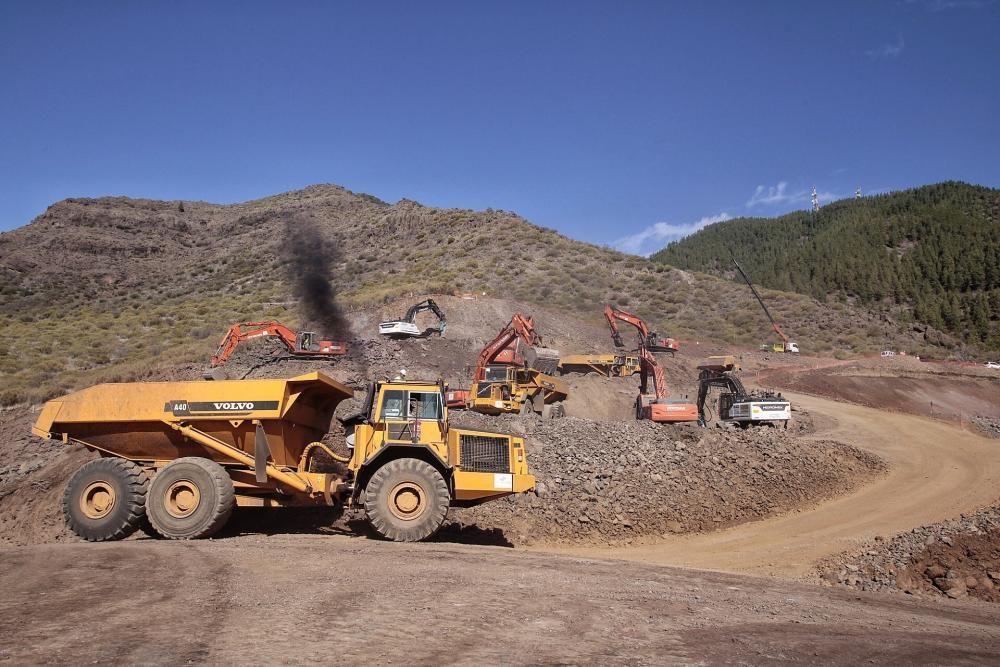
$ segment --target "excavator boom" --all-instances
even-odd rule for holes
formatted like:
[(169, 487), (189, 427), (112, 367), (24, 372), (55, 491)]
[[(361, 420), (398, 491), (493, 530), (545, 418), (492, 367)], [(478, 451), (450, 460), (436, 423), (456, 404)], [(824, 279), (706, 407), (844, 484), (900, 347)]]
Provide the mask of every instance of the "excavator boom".
[(624, 343), (617, 325), (617, 321), (623, 321), (636, 328), (639, 341), (639, 348), (644, 347), (652, 352), (667, 352), (674, 354), (679, 348), (677, 341), (671, 338), (659, 338), (657, 334), (649, 328), (645, 321), (635, 315), (607, 304), (604, 309), (604, 314), (612, 333), (612, 338), (616, 347), (624, 347)]
[[(446, 316), (433, 299), (427, 299), (410, 307), (401, 320), (386, 321), (379, 324), (379, 334), (397, 337), (404, 337), (411, 336), (415, 337), (422, 336), (435, 331), (440, 335), (444, 335), (447, 325)], [(415, 323), (416, 317), (420, 312), (429, 311), (433, 312), (439, 320), (438, 326), (424, 331), (419, 330)]]
[(322, 357), (343, 355), (347, 353), (346, 342), (322, 340), (313, 332), (295, 332), (283, 324), (273, 321), (264, 322), (247, 322), (233, 324), (222, 339), (216, 353), (211, 359), (211, 367), (223, 365), (231, 356), (240, 343), (259, 337), (270, 337), (277, 338), (292, 356), (309, 357)]

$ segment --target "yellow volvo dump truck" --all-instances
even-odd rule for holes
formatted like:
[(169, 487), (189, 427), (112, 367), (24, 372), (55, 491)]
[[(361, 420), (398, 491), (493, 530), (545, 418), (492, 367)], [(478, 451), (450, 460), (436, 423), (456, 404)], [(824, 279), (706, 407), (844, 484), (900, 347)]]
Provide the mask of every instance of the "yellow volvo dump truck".
[(472, 410), (486, 414), (518, 413), (524, 416), (533, 412), (541, 415), (545, 418), (558, 418), (566, 414), (562, 403), (568, 396), (568, 385), (560, 379), (546, 374), (534, 368), (509, 365), (498, 364), (485, 367), (482, 379), (473, 383), (469, 393), (469, 406)]
[(558, 368), (561, 375), (576, 374), (589, 374), (594, 373), (609, 377), (629, 377), (640, 372), (641, 368), (641, 363), (638, 355), (612, 354), (591, 354), (567, 355), (560, 358)]
[[(86, 448), (102, 456), (82, 466), (69, 480), (62, 501), (68, 526), (80, 537), (92, 541), (122, 539), (140, 528), (167, 538), (188, 539), (210, 536), (226, 523), (235, 506), (265, 507), (335, 505), (363, 508), (372, 527), (385, 538), (397, 541), (419, 541), (432, 535), (443, 522), (450, 506), (469, 506), (534, 488), (535, 479), (528, 471), (524, 439), (503, 434), (450, 428), (441, 383), (389, 382), (371, 384), (360, 413), (343, 418), (343, 447), (331, 447), (320, 441), (328, 434), (336, 407), (354, 394), (350, 388), (316, 372), (288, 379), (99, 384), (45, 403), (32, 430), (35, 435)], [(338, 472), (314, 471), (327, 456), (335, 460)]]

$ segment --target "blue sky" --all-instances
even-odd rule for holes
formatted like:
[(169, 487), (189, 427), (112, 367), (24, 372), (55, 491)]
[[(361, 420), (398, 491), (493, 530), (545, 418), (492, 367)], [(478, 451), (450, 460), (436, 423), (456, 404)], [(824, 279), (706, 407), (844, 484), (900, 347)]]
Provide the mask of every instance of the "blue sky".
[(743, 215), (768, 216), (806, 206), (813, 186), (825, 199), (899, 188), (952, 179), (1000, 187), (1000, 1), (949, 0), (813, 3), (787, 2), (508, 2), (502, 3), (20, 2), (0, 2), (0, 230), (22, 225), (64, 197), (114, 195), (233, 203), (327, 181), (393, 201), (406, 197), (431, 205), (512, 210), (575, 238), (646, 253), (711, 221)]

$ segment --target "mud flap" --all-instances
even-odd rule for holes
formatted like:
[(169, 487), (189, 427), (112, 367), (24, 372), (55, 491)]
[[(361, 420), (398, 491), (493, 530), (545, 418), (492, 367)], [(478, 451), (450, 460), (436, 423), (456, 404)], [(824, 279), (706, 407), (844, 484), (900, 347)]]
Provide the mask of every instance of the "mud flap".
[(266, 467), (270, 452), (266, 434), (261, 424), (258, 423), (256, 427), (254, 454), (254, 463), (256, 480), (259, 484), (267, 481)]

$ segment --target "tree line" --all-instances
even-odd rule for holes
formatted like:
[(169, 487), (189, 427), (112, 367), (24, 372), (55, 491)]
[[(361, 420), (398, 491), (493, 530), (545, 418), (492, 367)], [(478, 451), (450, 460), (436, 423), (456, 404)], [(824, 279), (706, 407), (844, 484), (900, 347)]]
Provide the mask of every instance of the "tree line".
[(886, 309), (940, 329), (983, 349), (1000, 350), (1000, 190), (951, 181), (910, 190), (834, 202), (815, 212), (795, 212), (772, 219), (740, 218), (714, 224), (653, 254), (651, 259), (689, 270), (703, 271), (739, 280), (729, 258), (732, 253), (756, 283), (774, 289), (804, 293), (821, 300), (837, 299)]

